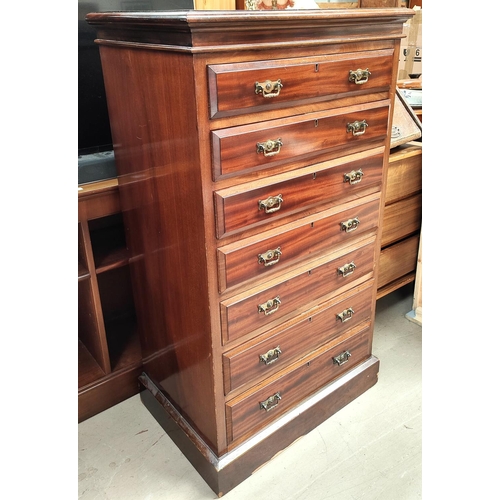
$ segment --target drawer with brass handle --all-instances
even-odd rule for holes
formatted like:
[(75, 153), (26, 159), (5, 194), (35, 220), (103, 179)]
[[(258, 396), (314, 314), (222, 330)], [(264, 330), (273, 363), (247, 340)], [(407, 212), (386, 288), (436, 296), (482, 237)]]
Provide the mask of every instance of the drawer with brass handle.
[(287, 276), (282, 279), (276, 279), (268, 283), (268, 287), (264, 290), (260, 287), (245, 291), (221, 302), (221, 320), (222, 340), (225, 344), (253, 331), (261, 332), (280, 321), (285, 317), (293, 315), (314, 305), (325, 295), (337, 294), (349, 286), (355, 280), (360, 283), (362, 279), (367, 280), (372, 277), (374, 265), (374, 238), (369, 238), (363, 242), (361, 246), (351, 251), (324, 263), (312, 264), (308, 269), (293, 277)]
[(371, 102), (361, 106), (355, 106), (295, 116), (287, 118), (211, 131), (213, 176), (215, 180), (226, 177), (266, 169), (271, 173), (273, 168), (292, 162), (302, 161), (303, 167), (314, 161), (327, 160), (354, 152), (384, 145), (387, 134), (389, 111), (388, 100)]
[(307, 259), (328, 251), (333, 251), (336, 245), (347, 244), (353, 238), (377, 227), (379, 214), (379, 193), (374, 194), (344, 205), (344, 210), (333, 208), (284, 226), (276, 230), (267, 231), (259, 234), (218, 248), (217, 252), (219, 279), (219, 290), (222, 292), (229, 288), (247, 281), (264, 277), (268, 279), (277, 274), (289, 271), (291, 266), (305, 263)]
[(393, 58), (393, 49), (385, 49), (315, 57), (282, 59), (239, 63), (213, 64), (208, 66), (208, 77), (211, 119), (245, 113), (284, 108), (304, 102), (317, 102), (331, 99), (340, 94), (380, 91), (389, 89), (391, 81)]
[(351, 334), (344, 338), (335, 339), (314, 351), (308, 356), (297, 361), (284, 370), (276, 373), (265, 386), (261, 384), (242, 393), (230, 400), (226, 404), (226, 419), (228, 443), (235, 445), (247, 436), (249, 432), (255, 432), (266, 426), (285, 412), (291, 409), (301, 401), (358, 364), (370, 355), (370, 343), (369, 327), (361, 329), (353, 329)]
[(360, 196), (360, 191), (367, 194), (379, 190), (382, 182), (383, 153), (381, 148), (374, 150), (376, 154), (366, 157), (362, 154), (352, 155), (352, 161), (346, 162), (345, 158), (334, 160), (314, 167), (309, 167), (268, 178), (264, 180), (251, 182), (215, 191), (216, 225), (217, 234), (219, 238), (236, 233), (243, 230), (261, 226), (308, 209), (309, 213), (318, 211), (328, 203), (348, 201)]
[[(298, 322), (290, 326), (282, 328), (278, 327), (246, 342), (223, 354), (224, 378), (224, 385), (226, 394), (250, 382), (257, 382), (277, 372), (327, 341), (331, 340), (362, 323), (370, 320), (371, 312), (371, 282), (367, 282), (353, 290), (347, 292), (324, 303), (322, 308), (318, 309)], [(348, 309), (355, 311), (350, 322), (343, 322), (338, 319), (338, 315)]]

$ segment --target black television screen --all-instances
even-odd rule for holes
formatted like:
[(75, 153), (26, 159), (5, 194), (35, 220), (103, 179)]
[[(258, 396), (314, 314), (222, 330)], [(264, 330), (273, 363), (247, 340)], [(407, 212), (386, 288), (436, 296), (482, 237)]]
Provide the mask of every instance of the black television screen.
[(105, 91), (98, 46), (94, 41), (96, 37), (96, 30), (85, 21), (86, 15), (91, 12), (116, 11), (142, 11), (192, 9), (194, 4), (194, 0), (95, 0), (91, 2), (82, 0), (78, 0), (78, 166), (78, 180), (79, 184), (112, 177), (116, 175), (114, 167), (114, 158)]

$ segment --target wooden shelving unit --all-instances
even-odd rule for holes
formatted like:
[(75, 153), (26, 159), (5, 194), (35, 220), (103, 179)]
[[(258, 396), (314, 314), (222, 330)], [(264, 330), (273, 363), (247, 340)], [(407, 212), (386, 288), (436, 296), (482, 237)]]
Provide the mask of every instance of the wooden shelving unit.
[(112, 179), (79, 186), (78, 211), (78, 283), (79, 303), (78, 326), (78, 374), (79, 422), (84, 420), (122, 401), (138, 392), (138, 379), (142, 366), (140, 343), (137, 331), (129, 267), (129, 260), (116, 179)]
[(389, 159), (386, 196), (384, 209), (378, 282), (377, 299), (415, 280), (420, 236), (422, 212), (422, 142), (408, 142), (392, 150)]

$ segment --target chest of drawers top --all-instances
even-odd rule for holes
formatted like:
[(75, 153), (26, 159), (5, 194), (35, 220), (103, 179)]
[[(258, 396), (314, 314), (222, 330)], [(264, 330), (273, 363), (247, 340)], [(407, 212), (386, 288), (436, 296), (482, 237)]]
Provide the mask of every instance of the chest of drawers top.
[(321, 44), (350, 42), (358, 40), (374, 40), (402, 38), (401, 24), (414, 14), (407, 9), (383, 9), (310, 10), (262, 11), (205, 11), (191, 10), (144, 12), (117, 12), (89, 13), (86, 18), (88, 23), (97, 27), (99, 43), (115, 41), (168, 46), (173, 49), (194, 52), (209, 52), (255, 50), (282, 47), (303, 47)]

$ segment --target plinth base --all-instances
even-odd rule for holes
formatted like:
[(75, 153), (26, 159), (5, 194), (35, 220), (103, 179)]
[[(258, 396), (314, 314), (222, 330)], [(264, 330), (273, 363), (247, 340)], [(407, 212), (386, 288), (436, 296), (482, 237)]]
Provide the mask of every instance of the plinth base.
[(162, 427), (215, 493), (220, 497), (238, 485), (278, 453), (309, 432), (375, 384), (378, 378), (379, 361), (375, 356), (371, 357), (307, 399), (299, 406), (290, 411), (230, 452), (220, 457), (216, 456), (144, 372), (139, 378), (142, 387), (141, 400)]

